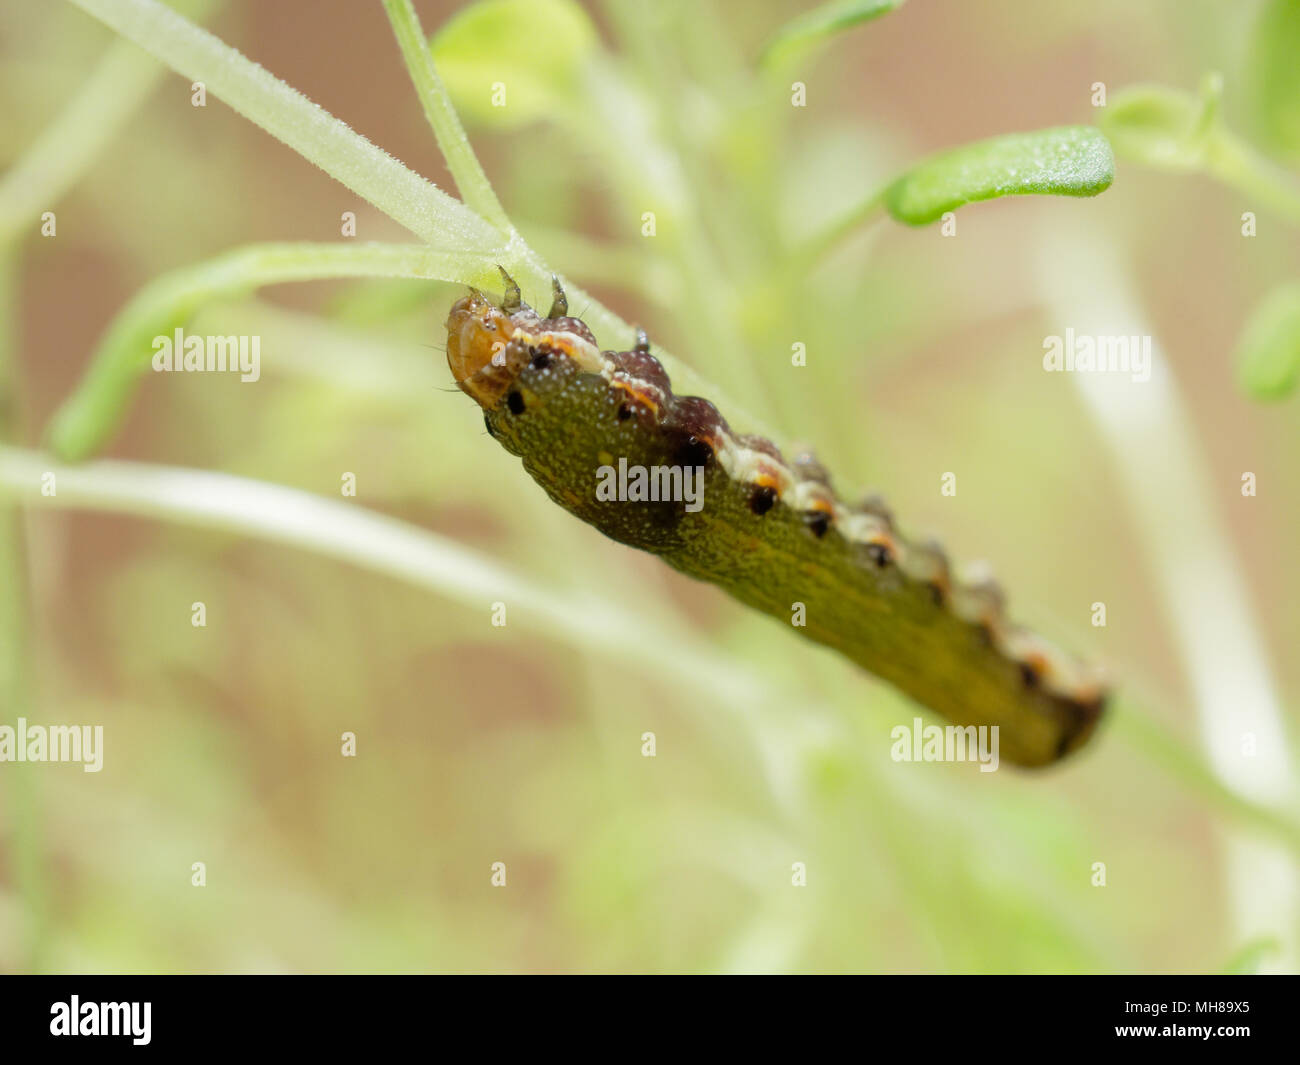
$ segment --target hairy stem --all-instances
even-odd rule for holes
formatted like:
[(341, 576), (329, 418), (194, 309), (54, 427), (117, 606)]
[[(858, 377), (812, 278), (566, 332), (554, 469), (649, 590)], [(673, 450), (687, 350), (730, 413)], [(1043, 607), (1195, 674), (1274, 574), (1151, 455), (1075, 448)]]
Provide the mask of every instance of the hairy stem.
[(421, 245), (276, 243), (245, 246), (213, 259), (160, 276), (140, 290), (109, 326), (82, 381), (56, 412), (49, 429), (49, 445), (65, 461), (81, 460), (101, 448), (122, 420), (131, 394), (150, 367), (154, 339), (184, 323), (200, 306), (219, 299), (240, 297), (263, 285), (344, 277), (394, 277), (465, 281), (494, 269), (491, 256), (465, 252), (439, 252)]
[[(499, 284), (494, 265), (506, 265), (527, 294), (542, 299), (550, 290), (551, 268), (512, 231), (508, 240), (486, 219), (413, 172), (250, 59), (155, 0), (71, 0), (187, 77), (204, 82), (209, 92), (276, 137), (427, 242), (447, 252), (459, 250), (495, 264), (461, 280), (494, 291)], [(630, 347), (634, 329), (577, 286), (565, 283), (571, 305), (583, 316), (604, 347)], [(719, 394), (705, 379), (658, 347), (655, 353), (682, 391)], [(102, 437), (73, 438), (63, 429), (57, 435), (60, 454), (85, 456), (104, 441)], [(103, 404), (102, 415), (117, 416), (130, 391), (105, 388), (97, 392)], [(767, 431), (758, 420), (722, 398), (733, 424), (751, 431)]]
[(384, 6), (425, 114), (465, 204), (489, 222), (507, 238), (513, 233), (513, 227), (475, 154), (457, 114), (451, 104), (433, 61), (427, 38), (422, 30), (411, 0), (384, 0)]
[(480, 250), (500, 246), (502, 235), (476, 213), (411, 170), (256, 63), (157, 0), (71, 0), (76, 4), (186, 77), (204, 83), (213, 94), (426, 241), (446, 247)]

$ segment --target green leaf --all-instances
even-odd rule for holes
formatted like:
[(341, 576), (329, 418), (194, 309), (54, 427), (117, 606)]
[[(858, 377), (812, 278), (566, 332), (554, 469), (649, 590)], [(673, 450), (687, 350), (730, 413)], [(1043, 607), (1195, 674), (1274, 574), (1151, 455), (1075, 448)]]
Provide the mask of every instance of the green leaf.
[(1217, 130), (1223, 79), (1217, 74), (1210, 74), (1203, 81), (1200, 98), (1188, 93), (1158, 85), (1136, 85), (1121, 91), (1100, 114), (1099, 124), (1120, 157), (1147, 165), (1177, 170), (1197, 170), (1205, 166), (1208, 153)]
[(585, 12), (571, 0), (480, 0), (456, 14), (430, 41), (438, 72), (460, 112), (484, 124), (502, 128), (517, 128), (570, 108), (584, 66), (599, 44), (595, 29)]
[(904, 0), (831, 0), (795, 18), (781, 27), (764, 48), (759, 62), (766, 66), (778, 65), (795, 57), (821, 41), (839, 32), (889, 13), (901, 6)]
[(1078, 126), (1007, 135), (963, 146), (926, 160), (892, 183), (884, 192), (884, 205), (896, 220), (913, 225), (924, 225), (965, 204), (1009, 195), (1038, 194), (1093, 196), (1105, 190), (1114, 181), (1114, 158), (1107, 139), (1094, 127)]
[(1249, 59), (1246, 68), (1255, 122), (1260, 136), (1270, 148), (1292, 159), (1300, 159), (1300, 0), (1267, 0), (1254, 31)]
[(1203, 172), (1247, 195), (1247, 199), (1300, 223), (1300, 189), (1293, 176), (1267, 159), (1261, 152), (1230, 131), (1221, 119), (1222, 76), (1214, 72), (1203, 78), (1199, 99), (1187, 93), (1157, 85), (1137, 85), (1119, 92), (1100, 115), (1099, 124), (1119, 157), (1144, 165), (1180, 172)]
[(1257, 400), (1277, 400), (1291, 394), (1300, 378), (1300, 282), (1292, 282), (1273, 289), (1252, 312), (1239, 340), (1236, 355), (1239, 381), (1246, 394)]

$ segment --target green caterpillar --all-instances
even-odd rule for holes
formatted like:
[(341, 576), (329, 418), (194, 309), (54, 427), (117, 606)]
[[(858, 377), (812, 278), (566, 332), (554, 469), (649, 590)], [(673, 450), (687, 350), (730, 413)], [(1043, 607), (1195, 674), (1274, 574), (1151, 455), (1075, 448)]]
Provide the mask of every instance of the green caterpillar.
[(836, 650), (959, 726), (998, 726), (1002, 757), (1026, 767), (1050, 764), (1086, 742), (1101, 716), (1106, 692), (1097, 674), (1006, 619), (1002, 594), (990, 579), (956, 582), (940, 547), (905, 540), (878, 499), (850, 507), (836, 499), (825, 471), (809, 454), (787, 460), (769, 440), (733, 432), (715, 406), (703, 398), (674, 396), (668, 377), (640, 331), (632, 352), (602, 352), (586, 323), (568, 316), (566, 299), (557, 278), (552, 306), (545, 319), (521, 301), (519, 288), (505, 272), (505, 297), (499, 309), (475, 289), (454, 304), (448, 317), (447, 357), (458, 386), (484, 408), (486, 427), (558, 504), (618, 542), (652, 552), (683, 573), (713, 583), (758, 610), (789, 623), (796, 602), (804, 605), (803, 635)]

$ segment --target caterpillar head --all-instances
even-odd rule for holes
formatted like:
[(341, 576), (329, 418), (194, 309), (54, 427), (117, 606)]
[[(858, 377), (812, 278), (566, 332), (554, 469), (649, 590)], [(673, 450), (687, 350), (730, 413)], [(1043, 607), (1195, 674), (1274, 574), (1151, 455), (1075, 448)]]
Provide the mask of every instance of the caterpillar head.
[(523, 368), (542, 351), (556, 358), (570, 358), (582, 369), (599, 373), (605, 365), (592, 333), (582, 321), (566, 316), (567, 302), (557, 279), (553, 280), (554, 300), (547, 318), (543, 318), (521, 300), (518, 285), (502, 270), (506, 285), (502, 306), (497, 307), (475, 288), (452, 306), (446, 325), (448, 331), (447, 354), (449, 367), (459, 387), (488, 412), (496, 409)]
[(471, 294), (459, 300), (452, 306), (447, 322), (448, 337), (446, 350), (449, 366), (458, 386), (487, 411), (497, 406), (517, 371), (508, 371), (508, 354), (515, 329), (510, 317), (492, 303), (479, 291), (471, 290)]

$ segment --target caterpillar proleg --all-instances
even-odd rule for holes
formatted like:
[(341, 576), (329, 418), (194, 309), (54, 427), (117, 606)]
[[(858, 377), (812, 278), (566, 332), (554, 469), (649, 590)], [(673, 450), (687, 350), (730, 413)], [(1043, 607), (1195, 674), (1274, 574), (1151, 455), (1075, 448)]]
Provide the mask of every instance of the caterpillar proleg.
[[(679, 571), (715, 584), (755, 609), (789, 622), (792, 602), (805, 604), (805, 624), (796, 631), (843, 654), (958, 726), (998, 726), (1002, 758), (1026, 767), (1050, 764), (1086, 742), (1101, 716), (1106, 693), (1099, 674), (1007, 620), (1002, 593), (990, 579), (956, 580), (941, 547), (904, 538), (887, 508), (875, 498), (850, 506), (836, 497), (826, 471), (808, 454), (786, 459), (775, 445), (761, 437), (735, 433), (712, 403), (699, 397), (673, 395), (668, 377), (641, 332), (632, 351), (602, 351), (587, 324), (568, 315), (563, 290), (556, 279), (553, 305), (545, 318), (522, 302), (518, 286), (503, 271), (506, 295), (500, 308), (475, 289), (452, 306), (447, 323), (449, 365), (459, 387), (483, 408), (487, 430), (558, 504), (619, 542), (654, 553)], [(686, 486), (698, 478), (702, 504), (696, 507), (680, 492), (609, 493), (611, 470), (661, 471), (663, 485)]]

